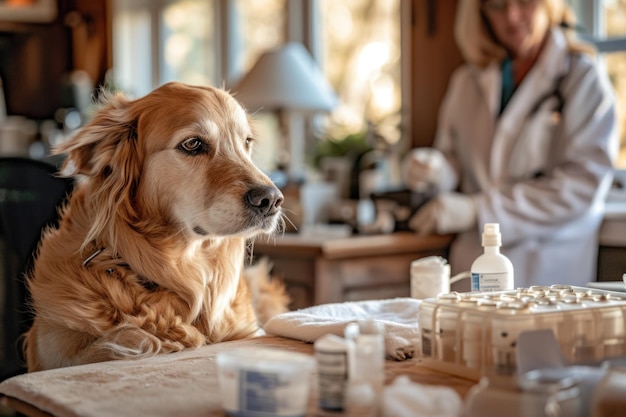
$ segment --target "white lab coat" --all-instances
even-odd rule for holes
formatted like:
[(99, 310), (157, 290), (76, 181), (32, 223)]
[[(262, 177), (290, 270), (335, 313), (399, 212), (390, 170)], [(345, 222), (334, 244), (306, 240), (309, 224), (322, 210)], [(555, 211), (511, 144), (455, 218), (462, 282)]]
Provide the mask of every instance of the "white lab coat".
[[(618, 134), (613, 91), (608, 79), (598, 68), (593, 58), (586, 55), (569, 53), (564, 36), (560, 29), (553, 29), (538, 61), (515, 92), (502, 115), (498, 118), (501, 89), (500, 65), (496, 63), (484, 69), (467, 64), (458, 69), (453, 76), (440, 111), (438, 128), (434, 146), (442, 150), (457, 169), (460, 180), (459, 191), (476, 197), (479, 214), (477, 228), (458, 235), (451, 247), (450, 260), (453, 273), (469, 270), (474, 259), (482, 253), (481, 238), (483, 223), (496, 222), (500, 224), (503, 243), (502, 252), (513, 262), (516, 287), (557, 284), (583, 285), (596, 279), (598, 232), (604, 209), (604, 202), (613, 178), (613, 166), (618, 150)], [(558, 114), (557, 81), (565, 73), (558, 90), (563, 99), (562, 113)]]

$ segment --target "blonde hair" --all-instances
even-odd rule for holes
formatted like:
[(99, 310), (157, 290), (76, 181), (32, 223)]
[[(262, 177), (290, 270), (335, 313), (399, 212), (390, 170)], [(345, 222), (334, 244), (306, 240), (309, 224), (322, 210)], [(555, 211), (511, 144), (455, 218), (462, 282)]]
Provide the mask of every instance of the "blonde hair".
[[(500, 61), (505, 58), (507, 54), (503, 47), (499, 45), (492, 35), (481, 10), (481, 0), (460, 0), (458, 4), (455, 25), (455, 39), (462, 54), (466, 61), (483, 67), (495, 61)], [(537, 0), (542, 2), (548, 11), (550, 28), (563, 26), (564, 28), (570, 52), (578, 52), (594, 54), (596, 49), (590, 44), (576, 39), (572, 30), (575, 26), (576, 19), (573, 10), (567, 5), (566, 0)]]

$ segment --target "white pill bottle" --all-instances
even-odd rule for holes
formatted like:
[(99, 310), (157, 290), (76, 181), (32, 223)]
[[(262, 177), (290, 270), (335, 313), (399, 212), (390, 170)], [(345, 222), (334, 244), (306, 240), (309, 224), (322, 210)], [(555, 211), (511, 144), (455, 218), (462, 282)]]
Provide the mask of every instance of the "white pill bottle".
[(482, 245), (484, 249), (484, 253), (477, 258), (471, 265), (471, 291), (479, 291), (483, 292), (492, 291), (502, 291), (514, 289), (514, 275), (513, 266), (511, 262), (507, 257), (500, 253), (500, 248), (502, 244), (500, 229), (498, 223), (485, 223), (482, 237)]

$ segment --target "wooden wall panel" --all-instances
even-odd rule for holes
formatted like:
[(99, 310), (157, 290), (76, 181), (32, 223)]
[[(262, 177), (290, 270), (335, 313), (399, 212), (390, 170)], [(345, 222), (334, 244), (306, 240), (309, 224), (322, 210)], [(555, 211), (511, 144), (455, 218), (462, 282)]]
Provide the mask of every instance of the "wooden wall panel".
[(435, 134), (437, 117), (440, 104), (446, 89), (450, 75), (462, 62), (462, 58), (454, 40), (454, 23), (457, 0), (412, 0), (411, 55), (411, 102), (412, 142), (413, 146), (427, 146), (431, 144)]

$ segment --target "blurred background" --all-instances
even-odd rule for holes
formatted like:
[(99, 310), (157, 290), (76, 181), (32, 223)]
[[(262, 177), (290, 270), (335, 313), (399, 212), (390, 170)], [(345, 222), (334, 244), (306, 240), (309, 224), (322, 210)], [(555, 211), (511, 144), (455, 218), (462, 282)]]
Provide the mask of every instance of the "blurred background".
[[(288, 197), (288, 210), (295, 229), (304, 230), (304, 224), (347, 223), (354, 229), (372, 222), (381, 207), (369, 197), (395, 191), (400, 187), (400, 161), (408, 149), (433, 143), (438, 110), (451, 73), (463, 62), (453, 37), (453, 23), (458, 0), (0, 0), (0, 156), (23, 156), (34, 159), (45, 159), (50, 148), (89, 120), (98, 96), (104, 91), (121, 92), (132, 98), (140, 97), (169, 80), (228, 88), (253, 115), (259, 143), (254, 152), (254, 161), (280, 185)], [(580, 36), (595, 44), (620, 102), (622, 142), (616, 185), (623, 190), (626, 178), (626, 0), (569, 0), (579, 19), (577, 30)], [(617, 211), (626, 213), (626, 190)], [(396, 203), (407, 195), (393, 195)]]
[[(438, 109), (452, 71), (462, 63), (452, 32), (457, 0), (8, 0), (0, 0), (0, 156), (23, 156), (34, 159), (45, 159), (50, 148), (89, 120), (97, 97), (104, 91), (122, 92), (131, 97), (141, 97), (168, 80), (222, 87), (231, 90), (254, 117), (260, 143), (255, 149), (254, 160), (298, 203), (306, 201), (310, 213), (300, 213), (301, 207), (288, 207), (295, 224), (326, 222), (349, 211), (352, 223), (373, 221), (372, 202), (359, 205), (361, 219), (355, 218), (356, 202), (377, 194), (395, 190), (400, 186), (399, 166), (404, 153), (412, 147), (430, 145), (434, 136)], [(596, 45), (620, 102), (622, 143), (617, 182), (624, 186), (626, 163), (626, 0), (569, 0), (579, 17), (578, 34)], [(352, 200), (322, 214), (314, 211), (312, 202), (345, 199)]]
[[(450, 73), (462, 61), (451, 36), (456, 0), (118, 0), (0, 0), (0, 77), (3, 81), (4, 99), (0, 101), (0, 117), (16, 116), (1, 122), (0, 153), (17, 129), (25, 131), (23, 140), (29, 145), (40, 140), (45, 148), (59, 134), (74, 129), (88, 119), (92, 98), (101, 87), (139, 97), (162, 83), (173, 80), (234, 88), (264, 51), (291, 42), (303, 43), (339, 98), (338, 105), (325, 114), (307, 117), (299, 134), (307, 166), (319, 166), (320, 153), (345, 153), (341, 146), (319, 146), (325, 141), (362, 141), (369, 132), (370, 146), (394, 147), (400, 152), (414, 146), (431, 144), (437, 110)], [(594, 41), (601, 53), (623, 107), (626, 103), (626, 0), (570, 0), (580, 19), (580, 35)], [(267, 142), (255, 157), (264, 168), (273, 170), (279, 126), (274, 114), (258, 114)], [(42, 154), (38, 143), (32, 151), (34, 156)], [(622, 157), (620, 165), (626, 167), (626, 157)], [(346, 142), (344, 147), (362, 145)]]

